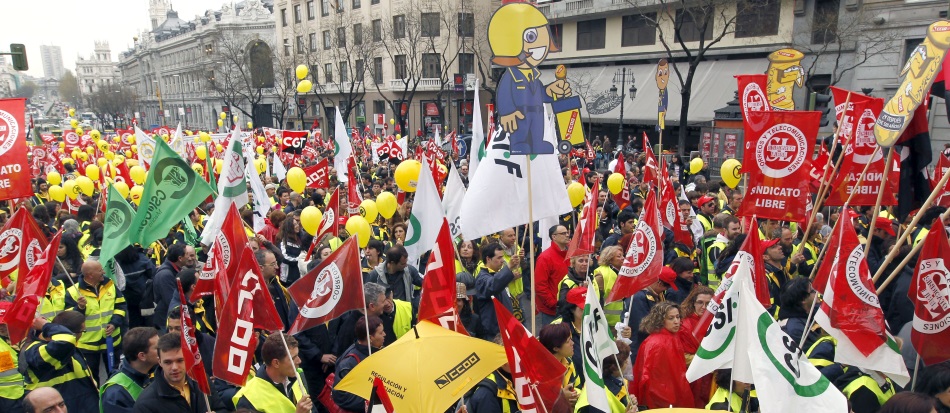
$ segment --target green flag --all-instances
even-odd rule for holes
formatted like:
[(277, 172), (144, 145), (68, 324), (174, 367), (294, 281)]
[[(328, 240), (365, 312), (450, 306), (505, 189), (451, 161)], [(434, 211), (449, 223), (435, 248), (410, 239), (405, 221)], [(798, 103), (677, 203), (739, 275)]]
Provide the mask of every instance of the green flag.
[(191, 221), (190, 217), (186, 216), (182, 221), (182, 228), (184, 232), (185, 243), (189, 245), (194, 246), (198, 245), (198, 235), (196, 229)]
[(205, 153), (207, 154), (205, 159), (206, 169), (208, 176), (208, 181), (213, 190), (215, 195), (217, 195), (217, 185), (214, 172), (211, 161), (212, 157), (210, 155), (210, 149), (208, 144), (204, 143), (206, 149)]
[(190, 165), (169, 147), (163, 140), (159, 139), (156, 143), (156, 147), (137, 213), (133, 219), (129, 238), (130, 242), (148, 245), (157, 239), (166, 236), (171, 228), (184, 218), (213, 192), (211, 187), (191, 169)]
[(130, 244), (129, 237), (129, 230), (136, 212), (129, 202), (124, 199), (121, 195), (114, 187), (110, 185), (108, 191), (108, 196), (104, 218), (103, 238), (101, 246), (100, 257), (101, 262), (106, 263), (118, 253)]

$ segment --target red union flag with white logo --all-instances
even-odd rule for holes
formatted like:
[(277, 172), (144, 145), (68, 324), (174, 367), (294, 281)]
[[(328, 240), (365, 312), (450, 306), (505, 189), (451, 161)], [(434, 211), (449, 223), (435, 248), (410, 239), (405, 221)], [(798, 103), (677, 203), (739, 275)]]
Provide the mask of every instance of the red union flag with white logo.
[(441, 316), (446, 312), (455, 307), (457, 294), (454, 262), (455, 252), (447, 221), (443, 217), (443, 222), (440, 228), (435, 245), (429, 256), (422, 287), (422, 295), (419, 303), (418, 320), (430, 320)]
[(299, 314), (287, 333), (294, 334), (327, 322), (351, 310), (363, 308), (363, 299), (362, 276), (356, 235), (354, 235), (316, 267), (293, 284), (288, 290), (294, 302), (299, 304)]
[(23, 279), (25, 274), (33, 267), (48, 244), (46, 239), (30, 212), (25, 208), (19, 208), (0, 230), (0, 285), (6, 287), (11, 283), (10, 276), (16, 271), (19, 276), (19, 280)]
[(930, 365), (950, 359), (950, 307), (950, 272), (947, 261), (950, 256), (950, 249), (946, 232), (938, 219), (934, 222), (931, 230), (925, 239), (908, 293), (908, 298), (915, 304), (914, 317), (912, 323), (911, 342), (925, 364)]
[(321, 161), (314, 165), (304, 169), (307, 179), (306, 187), (315, 189), (320, 188), (329, 188), (328, 171), (328, 162), (326, 159), (322, 159)]
[(748, 121), (752, 119), (758, 120), (758, 117), (752, 116), (752, 112), (762, 112), (771, 110), (766, 92), (767, 88), (767, 74), (749, 74), (747, 75), (736, 75), (738, 86), (739, 96), (744, 120)]
[(0, 99), (0, 200), (24, 198), (34, 195), (30, 184), (31, 174), (27, 158), (26, 132), (27, 128), (24, 121), (25, 99), (21, 98), (14, 99)]
[(655, 192), (651, 191), (647, 198), (642, 211), (638, 225), (632, 235), (631, 241), (621, 268), (618, 272), (618, 278), (614, 287), (605, 302), (614, 302), (632, 295), (656, 282), (663, 265), (663, 253), (660, 224), (657, 209), (657, 202)]
[[(934, 176), (931, 182), (931, 186), (933, 190), (937, 190), (936, 186), (945, 174), (950, 172), (950, 159), (946, 156), (939, 156), (939, 160), (934, 172)], [(934, 204), (944, 207), (950, 207), (950, 180), (940, 191), (934, 201)]]
[(283, 130), (281, 133), (281, 152), (290, 153), (297, 155), (302, 154), (303, 148), (306, 142), (308, 131), (295, 131)]
[(187, 372), (196, 382), (201, 392), (205, 394), (211, 394), (210, 386), (195, 334), (194, 324), (191, 317), (189, 306), (183, 304), (186, 303), (180, 280), (176, 279), (181, 306), (181, 344)]
[(811, 158), (818, 131), (821, 113), (814, 111), (767, 111), (754, 114), (755, 118), (761, 117), (761, 121), (752, 122), (748, 119), (744, 121), (745, 133), (745, 147), (743, 161), (743, 172), (749, 172), (748, 186), (746, 196), (738, 212), (738, 216), (750, 216), (755, 215), (761, 218), (789, 221), (798, 221), (806, 215), (806, 206), (810, 189)]

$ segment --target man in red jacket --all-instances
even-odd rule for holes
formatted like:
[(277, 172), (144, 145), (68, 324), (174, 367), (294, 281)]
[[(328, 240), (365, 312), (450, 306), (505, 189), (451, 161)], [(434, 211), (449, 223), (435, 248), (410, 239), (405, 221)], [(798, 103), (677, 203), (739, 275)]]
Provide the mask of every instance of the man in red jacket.
[(535, 272), (536, 280), (535, 285), (537, 289), (537, 310), (540, 314), (540, 322), (537, 329), (552, 322), (556, 317), (558, 297), (558, 284), (568, 272), (568, 266), (566, 258), (567, 249), (570, 242), (570, 235), (566, 227), (561, 225), (557, 225), (549, 228), (549, 236), (552, 242), (550, 246), (540, 254), (536, 262)]

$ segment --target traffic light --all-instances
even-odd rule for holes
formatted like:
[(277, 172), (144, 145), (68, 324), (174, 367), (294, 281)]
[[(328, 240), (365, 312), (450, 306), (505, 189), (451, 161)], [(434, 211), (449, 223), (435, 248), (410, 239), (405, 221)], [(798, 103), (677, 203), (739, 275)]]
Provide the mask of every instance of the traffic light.
[(24, 71), (28, 70), (28, 62), (25, 47), (23, 44), (10, 44), (10, 53), (12, 56), (12, 62), (15, 70), (20, 71)]
[(810, 105), (813, 110), (822, 112), (821, 113), (820, 127), (827, 127), (834, 116), (829, 116), (831, 113), (831, 109), (830, 102), (833, 97), (829, 94), (811, 92), (810, 96)]

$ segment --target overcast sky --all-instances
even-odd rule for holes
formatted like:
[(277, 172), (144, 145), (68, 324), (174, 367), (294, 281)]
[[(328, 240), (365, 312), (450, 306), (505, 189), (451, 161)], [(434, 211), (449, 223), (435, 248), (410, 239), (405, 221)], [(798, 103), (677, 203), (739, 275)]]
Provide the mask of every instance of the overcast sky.
[[(39, 77), (44, 76), (39, 45), (56, 45), (61, 46), (64, 68), (75, 73), (75, 62), (78, 55), (88, 58), (93, 53), (95, 40), (105, 40), (109, 42), (113, 59), (117, 62), (119, 53), (129, 49), (133, 42), (132, 38), (142, 31), (151, 28), (148, 15), (148, 0), (3, 0), (3, 11), (0, 15), (0, 51), (9, 52), (9, 43), (22, 43), (26, 45), (30, 70), (26, 72), (29, 76)], [(183, 20), (189, 20), (209, 9), (218, 9), (229, 0), (171, 0), (172, 6)]]

